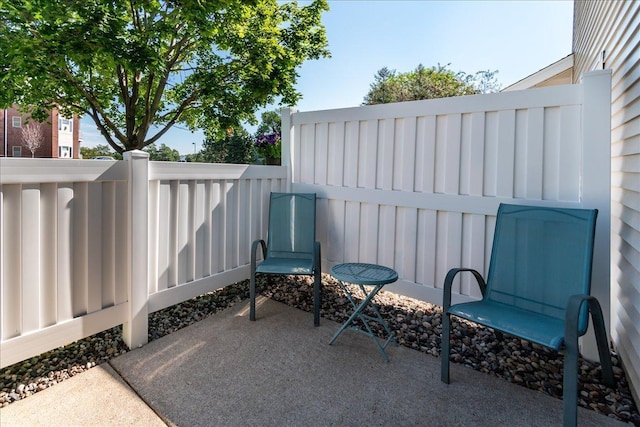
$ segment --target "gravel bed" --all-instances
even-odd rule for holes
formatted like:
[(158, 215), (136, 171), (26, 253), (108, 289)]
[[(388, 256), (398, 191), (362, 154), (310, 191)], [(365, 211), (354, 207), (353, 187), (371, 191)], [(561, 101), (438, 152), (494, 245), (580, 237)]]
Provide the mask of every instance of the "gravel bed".
[[(563, 358), (560, 353), (516, 338), (497, 340), (492, 330), (464, 321), (453, 319), (452, 326), (451, 361), (558, 398), (562, 397), (562, 370)], [(0, 370), (0, 407), (27, 397), (128, 351), (122, 339), (121, 326), (111, 329)], [(442, 310), (440, 306), (382, 291), (374, 300), (401, 345), (439, 357), (440, 350)], [(640, 415), (630, 392), (627, 380), (616, 353), (611, 353), (617, 387), (613, 390), (600, 383), (600, 364), (580, 359), (579, 405), (640, 427)], [(244, 281), (151, 314), (149, 318), (149, 341), (154, 340), (205, 318), (248, 298), (248, 281)], [(258, 280), (259, 291), (267, 297), (310, 312), (313, 304), (312, 282), (304, 276), (292, 276), (285, 279), (274, 276), (269, 284), (265, 277)], [(341, 323), (347, 319), (352, 311), (350, 304), (333, 278), (325, 274), (323, 278), (323, 294), (322, 317)]]

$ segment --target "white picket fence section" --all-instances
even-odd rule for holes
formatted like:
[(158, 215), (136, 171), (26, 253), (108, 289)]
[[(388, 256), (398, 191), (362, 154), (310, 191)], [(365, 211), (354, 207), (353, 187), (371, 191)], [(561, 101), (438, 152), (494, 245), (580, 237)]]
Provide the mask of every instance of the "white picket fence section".
[[(593, 292), (604, 303), (607, 319), (609, 314), (609, 277), (610, 183), (609, 127), (610, 72), (595, 72), (586, 76), (581, 84), (513, 92), (291, 114), (290, 138), (292, 145), (292, 192), (316, 192), (320, 198), (318, 226), (326, 268), (341, 262), (366, 262), (382, 264), (397, 270), (401, 279), (388, 289), (423, 300), (441, 304), (443, 280), (449, 268), (463, 266), (487, 272), (498, 206), (500, 202), (599, 209)], [(469, 274), (457, 279), (458, 300), (480, 297), (479, 289)]]
[(0, 244), (0, 319), (0, 362), (3, 367), (123, 323), (125, 339), (130, 346), (136, 347), (147, 342), (147, 318), (150, 313), (247, 278), (251, 240), (265, 235), (269, 192), (286, 190), (286, 167), (149, 162), (146, 153), (130, 153), (128, 161), (104, 161), (0, 158), (0, 213), (2, 220)]
[(127, 321), (129, 256), (126, 243), (129, 223), (127, 183), (129, 172), (126, 162), (110, 162), (51, 159), (24, 159), (2, 158), (0, 162), (0, 214), (2, 218), (0, 246), (0, 270), (1, 366), (5, 366), (123, 323)]
[(270, 192), (286, 191), (286, 172), (284, 167), (261, 166), (190, 164), (151, 162), (149, 192), (150, 196), (149, 235), (149, 284), (149, 312), (156, 311), (249, 277), (250, 247), (252, 241), (266, 236)]
[[(124, 161), (0, 158), (0, 368), (121, 324), (126, 343), (133, 348), (147, 343), (148, 314), (249, 277), (250, 244), (255, 238), (265, 237), (270, 191), (316, 192), (319, 196), (317, 234), (323, 246), (323, 270), (343, 261), (375, 262), (395, 268), (402, 279), (390, 289), (400, 293), (438, 303), (444, 276), (449, 268), (462, 265), (487, 270), (497, 206), (501, 202), (599, 208), (593, 289), (609, 317), (610, 139), (610, 73), (591, 72), (580, 85), (457, 98), (304, 113), (283, 113), (283, 167), (149, 162), (145, 152), (128, 152)], [(478, 297), (476, 287), (466, 278), (458, 284), (459, 298)]]

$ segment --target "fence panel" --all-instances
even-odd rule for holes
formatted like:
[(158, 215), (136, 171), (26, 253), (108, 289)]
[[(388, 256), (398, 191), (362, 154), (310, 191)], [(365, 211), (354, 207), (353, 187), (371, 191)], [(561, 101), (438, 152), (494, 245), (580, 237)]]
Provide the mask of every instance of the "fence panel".
[[(146, 153), (130, 155), (127, 161), (106, 162), (50, 159), (1, 159), (0, 206), (1, 223), (0, 252), (0, 338), (2, 367), (121, 324), (125, 340), (131, 347), (145, 344), (147, 337), (147, 313), (179, 303), (193, 297), (248, 278), (251, 240), (266, 237), (269, 195), (271, 191), (286, 191), (286, 167), (148, 162)], [(148, 209), (142, 208), (139, 200), (148, 200)], [(137, 183), (144, 182), (144, 187), (131, 181), (135, 173)]]
[[(447, 270), (463, 265), (487, 272), (496, 214), (500, 202), (575, 207), (600, 207), (599, 226), (608, 227), (607, 200), (584, 204), (585, 192), (601, 190), (581, 188), (581, 183), (585, 173), (584, 160), (590, 149), (583, 138), (583, 113), (584, 85), (570, 85), (543, 89), (312, 112), (293, 113), (290, 117), (293, 158), (299, 160), (300, 168), (293, 167), (292, 190), (318, 193), (326, 215), (319, 217), (319, 228), (327, 231), (321, 235), (325, 269), (338, 263), (352, 261), (379, 263), (396, 269), (401, 279), (389, 289), (432, 302), (441, 302), (441, 289)], [(479, 291), (470, 277), (457, 277), (456, 298), (462, 300), (478, 298)], [(606, 257), (598, 268), (608, 269)], [(599, 125), (608, 126), (605, 116)]]
[(106, 162), (48, 159), (17, 159), (5, 158), (0, 160), (1, 175), (0, 188), (0, 210), (2, 218), (0, 244), (0, 290), (2, 327), (0, 333), (2, 367), (123, 323), (126, 319), (127, 294), (120, 286), (117, 268), (129, 262), (116, 248), (117, 242), (126, 241), (128, 216), (120, 211), (123, 197), (126, 201), (126, 188), (121, 185), (128, 177), (123, 162)]
[(149, 257), (150, 267), (148, 309), (150, 313), (244, 279), (249, 277), (250, 247), (253, 240), (266, 237), (269, 195), (271, 191), (286, 191), (286, 171), (285, 167), (211, 164), (186, 164), (158, 162), (150, 162), (149, 181), (149, 222), (151, 230), (149, 237)]

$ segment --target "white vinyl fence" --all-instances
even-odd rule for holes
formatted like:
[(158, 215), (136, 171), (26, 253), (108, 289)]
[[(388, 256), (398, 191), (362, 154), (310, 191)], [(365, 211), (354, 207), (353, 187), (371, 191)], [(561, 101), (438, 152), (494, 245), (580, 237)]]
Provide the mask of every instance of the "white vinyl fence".
[[(290, 138), (292, 146), (292, 192), (316, 192), (319, 197), (319, 231), (326, 270), (332, 265), (344, 262), (371, 262), (391, 267), (398, 271), (400, 280), (388, 289), (423, 300), (441, 304), (444, 278), (450, 268), (464, 266), (487, 272), (497, 209), (500, 202), (599, 209), (592, 293), (602, 302), (607, 321), (609, 317), (610, 143), (610, 73), (606, 71), (587, 74), (581, 84), (522, 91), (290, 114)], [(472, 276), (457, 277), (457, 300), (479, 297), (480, 292)]]
[(0, 269), (1, 367), (6, 366), (123, 323), (124, 338), (133, 347), (147, 343), (147, 314), (249, 277), (249, 241), (265, 235), (269, 192), (286, 190), (286, 167), (149, 162), (146, 153), (129, 153), (127, 161), (107, 161), (0, 158), (0, 214), (1, 218)]
[[(123, 323), (125, 342), (132, 348), (147, 343), (149, 313), (249, 277), (250, 244), (256, 238), (265, 236), (270, 191), (316, 192), (319, 196), (317, 234), (323, 246), (323, 269), (344, 261), (374, 262), (395, 268), (401, 277), (391, 290), (439, 304), (444, 276), (449, 268), (462, 265), (487, 270), (496, 211), (500, 202), (599, 208), (593, 290), (609, 316), (609, 267), (610, 191), (609, 137), (610, 73), (594, 71), (579, 85), (495, 94), (304, 113), (283, 113), (283, 167), (149, 162), (145, 152), (129, 152), (124, 161), (0, 158), (0, 362), (3, 367)], [(459, 283), (458, 298), (478, 297), (478, 292), (467, 277)]]

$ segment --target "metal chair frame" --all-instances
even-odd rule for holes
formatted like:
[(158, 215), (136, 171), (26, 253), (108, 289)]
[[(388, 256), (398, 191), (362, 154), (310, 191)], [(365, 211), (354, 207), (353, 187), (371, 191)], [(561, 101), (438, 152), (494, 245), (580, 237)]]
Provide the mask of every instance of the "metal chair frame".
[[(477, 270), (466, 268), (454, 268), (449, 271), (444, 282), (441, 366), (441, 381), (449, 383), (449, 367), (451, 320), (449, 316), (454, 315), (493, 328), (500, 340), (503, 332), (557, 350), (564, 348), (563, 410), (563, 422), (565, 426), (575, 426), (577, 422), (579, 336), (586, 334), (590, 312), (593, 323), (604, 383), (609, 386), (615, 386), (602, 310), (596, 298), (590, 295), (591, 270), (597, 210), (539, 207), (501, 204), (498, 213), (487, 283)], [(555, 222), (576, 228), (576, 234), (582, 241), (559, 242), (561, 247), (555, 251), (553, 256), (538, 255), (539, 260), (532, 254), (520, 256), (509, 252), (526, 252), (527, 245), (543, 244), (538, 249), (544, 247), (544, 237), (539, 236), (542, 225)], [(474, 276), (483, 296), (481, 301), (451, 305), (451, 297), (454, 278), (462, 272), (469, 272)], [(546, 283), (558, 280), (558, 276), (568, 277), (562, 269), (563, 256), (566, 251), (567, 263), (577, 268), (575, 285), (571, 288), (572, 295), (562, 295), (565, 290), (558, 290), (558, 283)], [(542, 325), (556, 325), (555, 336), (543, 336)], [(527, 272), (521, 275), (520, 264), (528, 258), (537, 266), (527, 266)], [(510, 295), (506, 290), (505, 284), (519, 281), (526, 283), (520, 287), (516, 284), (512, 285)], [(554, 276), (551, 280), (533, 280), (527, 276), (536, 275), (547, 277)], [(524, 231), (524, 243), (518, 241), (518, 231)], [(561, 271), (559, 275), (549, 274), (545, 270), (548, 264), (552, 264), (548, 269), (553, 273)], [(506, 272), (513, 275), (506, 280), (499, 275)], [(500, 267), (500, 263), (513, 263), (505, 268)], [(494, 289), (496, 280), (503, 289)], [(540, 287), (531, 287), (528, 280)], [(551, 239), (558, 238), (550, 233)]]
[[(315, 193), (280, 193), (272, 192), (270, 196), (268, 237), (268, 243), (261, 239), (255, 240), (252, 244), (251, 250), (250, 303), (250, 321), (256, 321), (256, 273), (272, 275), (314, 275), (314, 325), (319, 327), (320, 321), (321, 293), (321, 250), (320, 243), (315, 240), (316, 198)], [(258, 246), (262, 251), (263, 262), (258, 265), (257, 254)]]

